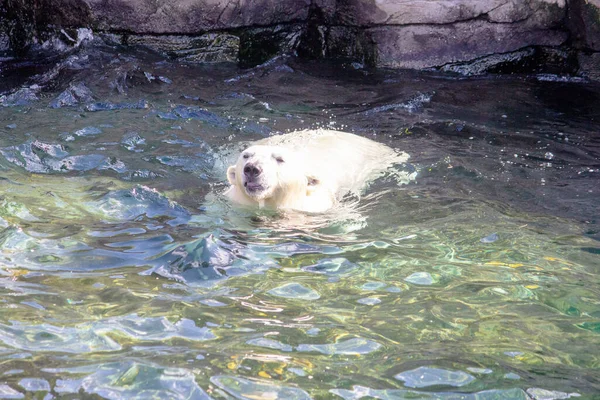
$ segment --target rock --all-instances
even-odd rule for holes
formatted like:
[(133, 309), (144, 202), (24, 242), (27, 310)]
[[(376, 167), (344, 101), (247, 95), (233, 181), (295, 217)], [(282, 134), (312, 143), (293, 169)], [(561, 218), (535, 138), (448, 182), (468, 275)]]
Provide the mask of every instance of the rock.
[[(244, 67), (253, 67), (281, 54), (296, 54), (300, 57), (346, 59), (356, 65), (415, 69), (438, 68), (465, 74), (476, 74), (488, 72), (567, 72), (576, 69), (571, 65), (577, 58), (569, 54), (561, 59), (559, 52), (546, 58), (550, 48), (569, 45), (584, 53), (580, 60), (585, 66), (591, 63), (589, 55), (600, 50), (600, 0), (343, 0), (241, 0), (237, 2), (216, 0), (10, 0), (7, 7), (0, 8), (0, 49), (9, 47), (18, 53), (33, 43), (48, 43), (55, 52), (77, 47), (81, 40), (93, 37), (88, 29), (85, 36), (80, 29), (94, 27), (107, 43), (144, 45), (170, 57), (190, 62), (238, 62)], [(129, 75), (123, 75), (125, 80), (116, 81), (116, 89), (123, 95)]]
[(4, 95), (0, 95), (0, 105), (5, 106), (26, 106), (38, 100), (38, 94), (40, 90), (40, 86), (34, 85), (30, 87), (24, 87), (17, 90), (12, 93)]
[(256, 28), (251, 28), (240, 33), (240, 44), (239, 61), (243, 67), (252, 67), (263, 63), (278, 55), (292, 53), (298, 46), (303, 28), (300, 24), (294, 24), (290, 25), (278, 25), (274, 27)]
[(370, 34), (363, 29), (346, 27), (334, 26), (329, 29), (327, 33), (327, 41), (326, 46), (327, 56), (332, 58), (347, 59), (352, 59), (366, 65), (372, 66), (377, 64), (377, 49), (374, 45)]
[(548, 47), (529, 47), (512, 52), (499, 54), (494, 54), (473, 60), (463, 62), (447, 64), (438, 69), (447, 72), (452, 72), (467, 76), (479, 75), (487, 73), (544, 73), (560, 75), (577, 73), (579, 66), (576, 55), (572, 50)]
[[(48, 40), (49, 32), (58, 32), (76, 28), (87, 27), (91, 23), (89, 8), (84, 0), (11, 0), (4, 3), (0, 10), (0, 29), (8, 38), (11, 50), (19, 56), (23, 56), (33, 44)], [(76, 33), (70, 36), (77, 37)]]
[(267, 26), (306, 20), (311, 2), (307, 0), (263, 0), (259, 1), (245, 0), (234, 2), (222, 0), (86, 0), (89, 5), (92, 17), (99, 30), (133, 32), (141, 34), (197, 34), (218, 30), (245, 27)]
[(126, 38), (127, 44), (134, 45), (144, 45), (169, 57), (191, 62), (237, 62), (240, 45), (240, 41), (239, 37), (228, 34), (211, 33), (195, 37), (172, 35), (163, 36), (145, 35), (131, 35)]
[(600, 52), (590, 54), (580, 53), (578, 57), (579, 64), (580, 68), (580, 73), (589, 78), (593, 80), (600, 81)]
[(532, 30), (527, 22), (521, 22), (509, 24), (497, 24), (479, 19), (467, 22), (461, 22), (445, 25), (426, 25), (388, 26), (368, 29), (378, 51), (377, 65), (382, 67), (405, 68), (419, 69), (440, 66), (445, 64), (470, 60), (492, 54), (512, 52), (531, 45), (544, 46), (557, 46), (563, 44), (567, 38), (567, 33), (562, 31), (546, 29)]
[(559, 23), (566, 13), (566, 0), (439, 0), (426, 2), (414, 0), (351, 0), (340, 6), (337, 11), (342, 21), (349, 25), (363, 26), (372, 25), (432, 25), (449, 24), (480, 19), (484, 19), (492, 23), (513, 23), (519, 21), (527, 20), (531, 23), (546, 25), (550, 23)]
[(569, 17), (568, 24), (570, 29), (573, 33), (573, 38), (576, 47), (587, 50), (600, 52), (600, 0), (571, 0), (569, 3)]

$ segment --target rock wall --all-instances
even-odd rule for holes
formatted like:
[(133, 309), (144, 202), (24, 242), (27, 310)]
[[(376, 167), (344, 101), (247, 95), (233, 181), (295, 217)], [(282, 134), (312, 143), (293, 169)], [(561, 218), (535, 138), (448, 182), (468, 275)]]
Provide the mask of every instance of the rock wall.
[[(0, 26), (5, 35), (0, 38), (0, 50), (22, 53), (25, 49), (38, 47), (54, 35), (64, 40), (75, 28), (88, 27), (98, 36), (120, 44), (145, 45), (168, 56), (195, 62), (237, 61), (245, 65), (259, 64), (278, 54), (293, 52), (305, 58), (342, 58), (366, 65), (399, 68), (436, 68), (474, 73), (497, 69), (499, 65), (512, 65), (543, 70), (547, 63), (554, 69), (575, 72), (579, 65), (585, 68), (579, 72), (593, 74), (600, 49), (600, 0), (3, 0), (0, 10)], [(478, 67), (474, 69), (465, 68), (465, 64), (475, 62)]]
[(590, 77), (596, 80), (600, 80), (600, 0), (571, 0), (569, 4), (570, 11), (569, 15), (568, 24), (569, 29), (572, 35), (572, 45), (579, 50), (578, 55), (578, 63), (581, 71)]

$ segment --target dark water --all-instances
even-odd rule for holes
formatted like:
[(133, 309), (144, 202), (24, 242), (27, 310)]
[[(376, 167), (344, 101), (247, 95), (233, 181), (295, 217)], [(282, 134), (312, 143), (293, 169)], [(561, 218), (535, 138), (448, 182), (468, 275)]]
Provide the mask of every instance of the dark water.
[[(584, 81), (548, 76), (465, 78), (414, 72), (368, 71), (349, 66), (278, 59), (249, 71), (233, 67), (180, 65), (146, 54), (84, 48), (58, 65), (3, 66), (0, 118), (0, 294), (0, 398), (315, 399), (527, 399), (598, 398), (600, 391), (600, 225), (600, 85)], [(224, 168), (244, 142), (283, 132), (318, 127), (348, 130), (410, 153), (409, 162), (371, 185), (352, 215), (322, 216), (317, 225), (294, 225), (286, 216), (233, 208), (218, 195), (226, 188)], [(396, 177), (402, 172), (415, 179), (402, 185)]]

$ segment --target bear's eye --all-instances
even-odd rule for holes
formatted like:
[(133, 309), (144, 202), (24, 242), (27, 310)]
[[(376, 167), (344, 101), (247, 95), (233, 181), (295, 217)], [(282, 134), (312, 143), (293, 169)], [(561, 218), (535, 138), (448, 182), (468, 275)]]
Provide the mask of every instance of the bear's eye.
[(247, 153), (245, 153), (241, 156), (245, 159), (247, 159), (251, 156)]
[(284, 163), (285, 161), (282, 156), (276, 155), (272, 156), (275, 158), (278, 163)]

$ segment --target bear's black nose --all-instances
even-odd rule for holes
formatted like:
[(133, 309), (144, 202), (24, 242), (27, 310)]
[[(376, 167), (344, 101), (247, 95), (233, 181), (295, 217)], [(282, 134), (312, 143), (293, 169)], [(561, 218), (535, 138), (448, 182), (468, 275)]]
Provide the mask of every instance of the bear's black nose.
[(243, 170), (245, 175), (250, 179), (254, 178), (258, 176), (262, 173), (262, 168), (253, 164), (247, 163), (249, 164), (246, 164)]

